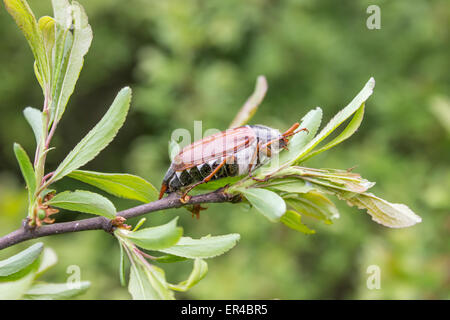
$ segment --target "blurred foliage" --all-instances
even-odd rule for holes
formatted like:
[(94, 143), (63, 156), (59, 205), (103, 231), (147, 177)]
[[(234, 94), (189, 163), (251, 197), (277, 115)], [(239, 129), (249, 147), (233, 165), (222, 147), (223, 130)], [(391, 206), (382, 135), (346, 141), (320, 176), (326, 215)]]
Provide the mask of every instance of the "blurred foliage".
[[(252, 121), (284, 130), (318, 104), (324, 111), (324, 123), (349, 101), (371, 75), (378, 81), (375, 91), (367, 105), (365, 118), (357, 134), (334, 150), (331, 158), (319, 154), (305, 165), (320, 168), (348, 168), (358, 164), (357, 171), (371, 181), (378, 181), (373, 192), (391, 201), (405, 203), (424, 219), (422, 223), (404, 230), (389, 229), (372, 222), (369, 216), (344, 204), (340, 205), (341, 218), (330, 226), (308, 221), (318, 233), (306, 236), (278, 224), (272, 224), (242, 205), (211, 205), (198, 222), (182, 209), (148, 214), (146, 226), (162, 224), (180, 213), (179, 223), (192, 238), (208, 234), (241, 233), (240, 243), (229, 253), (208, 262), (211, 271), (201, 283), (189, 292), (178, 294), (179, 298), (239, 299), (398, 298), (450, 298), (450, 243), (447, 238), (450, 230), (450, 136), (435, 106), (437, 97), (448, 104), (450, 84), (449, 34), (450, 8), (448, 1), (376, 1), (381, 9), (381, 30), (368, 30), (366, 9), (373, 1), (252, 0), (248, 1), (156, 1), (137, 0), (121, 1), (79, 0), (87, 11), (94, 34), (94, 40), (75, 92), (53, 142), (57, 148), (48, 158), (48, 169), (53, 168), (99, 119), (105, 111), (104, 102), (112, 99), (119, 88), (130, 83), (135, 93), (129, 118), (115, 141), (85, 168), (100, 168), (104, 172), (129, 172), (142, 176), (158, 186), (169, 163), (167, 143), (173, 130), (179, 128), (193, 129), (193, 120), (203, 120), (203, 130), (211, 128), (225, 129), (253, 89), (256, 77), (262, 73), (268, 78), (269, 89), (266, 98)], [(10, 16), (0, 8), (0, 185), (1, 235), (13, 231), (26, 215), (26, 193), (11, 149), (15, 140), (31, 153), (35, 141), (22, 113), (24, 106), (41, 106), (41, 90), (34, 78), (31, 54)], [(66, 267), (74, 264), (80, 266), (82, 280), (91, 280), (91, 288), (82, 298), (120, 299), (129, 297), (127, 290), (121, 286), (117, 275), (119, 255), (118, 242), (101, 231), (48, 237), (42, 240), (57, 252), (60, 262), (43, 278), (51, 282), (63, 282), (67, 276)], [(191, 264), (182, 263), (164, 266), (169, 278), (182, 281), (189, 275)], [(377, 264), (381, 269), (381, 290), (367, 290), (367, 267)], [(28, 0), (37, 16), (51, 14), (50, 1)], [(29, 243), (0, 251), (0, 260), (27, 247)], [(69, 179), (59, 182), (66, 188), (75, 188), (79, 183)], [(78, 217), (68, 212), (60, 215), (59, 222)], [(123, 200), (119, 209), (136, 203)]]

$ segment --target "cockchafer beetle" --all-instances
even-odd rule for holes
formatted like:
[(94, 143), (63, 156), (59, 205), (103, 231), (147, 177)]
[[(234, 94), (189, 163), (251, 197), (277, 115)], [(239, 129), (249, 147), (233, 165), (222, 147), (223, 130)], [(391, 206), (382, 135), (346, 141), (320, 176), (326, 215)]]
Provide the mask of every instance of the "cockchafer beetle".
[(276, 129), (261, 125), (247, 125), (220, 132), (193, 143), (183, 148), (174, 158), (164, 177), (160, 191), (159, 200), (166, 193), (184, 191), (181, 200), (185, 202), (188, 192), (198, 185), (222, 178), (248, 174), (253, 179), (261, 181), (252, 176), (252, 171), (266, 163), (283, 149), (287, 149), (288, 142), (287, 138), (301, 131), (309, 131), (305, 128), (297, 129), (300, 123), (296, 123), (282, 134)]

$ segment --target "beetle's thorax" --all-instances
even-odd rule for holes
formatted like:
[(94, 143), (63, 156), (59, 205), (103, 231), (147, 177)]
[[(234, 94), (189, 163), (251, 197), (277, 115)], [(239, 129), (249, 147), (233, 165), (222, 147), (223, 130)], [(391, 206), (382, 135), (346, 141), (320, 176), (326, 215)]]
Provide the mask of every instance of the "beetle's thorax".
[(284, 141), (281, 139), (282, 135), (279, 130), (265, 126), (261, 125), (249, 125), (250, 128), (254, 131), (257, 138), (258, 142), (262, 145), (266, 144), (272, 141), (276, 141), (270, 144), (270, 145), (272, 152), (272, 153), (276, 153), (280, 151), (285, 145)]

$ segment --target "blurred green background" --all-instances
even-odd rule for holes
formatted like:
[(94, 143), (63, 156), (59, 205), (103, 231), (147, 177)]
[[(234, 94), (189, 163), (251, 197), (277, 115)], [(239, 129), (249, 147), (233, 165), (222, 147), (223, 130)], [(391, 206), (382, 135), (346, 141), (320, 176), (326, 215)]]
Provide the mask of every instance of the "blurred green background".
[[(367, 105), (365, 118), (358, 132), (347, 142), (308, 161), (306, 166), (344, 169), (357, 165), (355, 172), (376, 183), (373, 192), (391, 202), (404, 203), (423, 218), (422, 224), (403, 230), (389, 229), (377, 224), (364, 212), (336, 200), (342, 216), (332, 226), (304, 219), (318, 233), (307, 236), (267, 220), (253, 210), (248, 211), (241, 205), (213, 205), (196, 220), (184, 209), (148, 214), (146, 226), (164, 223), (178, 214), (186, 236), (198, 237), (208, 234), (241, 233), (241, 239), (237, 246), (225, 255), (209, 260), (209, 274), (189, 292), (177, 294), (180, 299), (368, 299), (450, 299), (450, 132), (449, 128), (450, 50), (449, 39), (450, 3), (445, 0), (426, 1), (282, 0), (219, 1), (79, 0), (87, 11), (94, 33), (94, 40), (76, 89), (54, 139), (55, 149), (48, 158), (48, 170), (53, 169), (102, 116), (120, 88), (129, 84), (134, 91), (131, 113), (115, 141), (84, 169), (108, 172), (128, 172), (143, 176), (158, 187), (169, 163), (167, 143), (174, 128), (184, 128), (193, 131), (193, 120), (203, 120), (203, 130), (211, 128), (225, 129), (253, 89), (256, 77), (262, 73), (269, 81), (269, 93), (252, 122), (285, 129), (316, 105), (323, 107), (325, 122), (349, 102), (371, 76), (377, 80), (376, 88)], [(32, 155), (35, 141), (21, 111), (27, 106), (39, 107), (42, 103), (41, 91), (33, 73), (31, 53), (23, 36), (2, 5), (0, 16), (0, 233), (4, 235), (18, 227), (26, 214), (26, 191), (11, 149), (13, 142), (19, 141)], [(43, 280), (64, 282), (68, 265), (80, 265), (82, 280), (91, 280), (92, 286), (81, 299), (129, 299), (128, 291), (119, 285), (118, 268), (119, 248), (114, 238), (101, 231), (42, 238), (45, 244), (55, 249), (61, 261)], [(184, 280), (192, 267), (188, 261), (164, 266), (169, 282)], [(381, 9), (381, 30), (370, 30), (366, 27), (367, 7), (376, 3)], [(381, 290), (370, 290), (366, 288), (367, 269), (371, 264), (381, 267)], [(28, 0), (36, 16), (51, 15), (50, 1)], [(57, 186), (59, 190), (81, 188), (81, 184), (66, 178)], [(30, 242), (0, 251), (0, 259), (28, 246)], [(74, 219), (80, 216), (67, 212), (59, 216), (58, 221)], [(124, 209), (137, 203), (117, 200), (115, 205)]]

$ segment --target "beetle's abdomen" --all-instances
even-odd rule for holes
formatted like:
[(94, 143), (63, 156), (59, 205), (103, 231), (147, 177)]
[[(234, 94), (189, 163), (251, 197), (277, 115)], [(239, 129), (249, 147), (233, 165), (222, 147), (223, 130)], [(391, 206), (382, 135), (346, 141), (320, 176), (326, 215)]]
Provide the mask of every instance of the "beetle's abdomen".
[[(183, 187), (185, 187), (201, 181), (210, 175), (220, 164), (223, 160), (223, 158), (220, 158), (216, 160), (208, 163), (198, 165), (186, 170), (181, 171), (177, 171), (169, 169), (168, 174), (164, 180), (167, 184), (169, 192), (173, 192), (179, 190)], [(239, 175), (239, 165), (236, 163), (227, 163), (222, 167), (218, 171), (210, 180), (210, 181), (226, 177), (233, 177)]]

